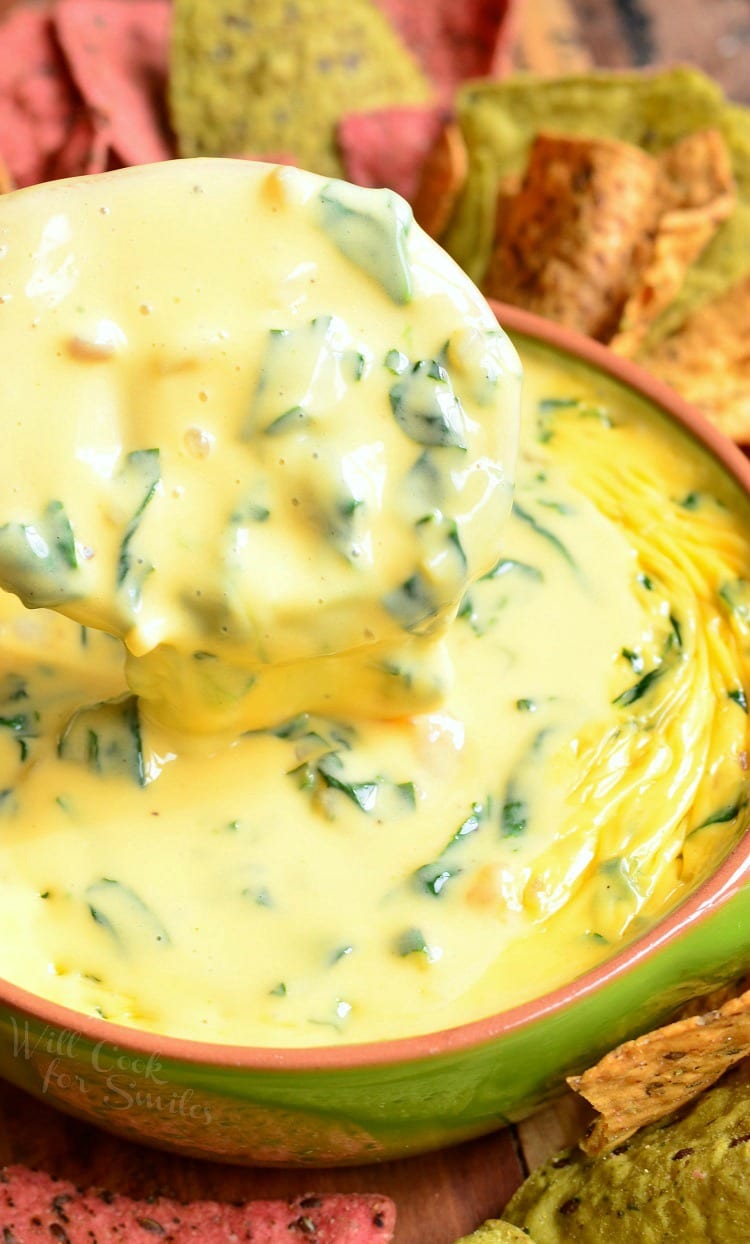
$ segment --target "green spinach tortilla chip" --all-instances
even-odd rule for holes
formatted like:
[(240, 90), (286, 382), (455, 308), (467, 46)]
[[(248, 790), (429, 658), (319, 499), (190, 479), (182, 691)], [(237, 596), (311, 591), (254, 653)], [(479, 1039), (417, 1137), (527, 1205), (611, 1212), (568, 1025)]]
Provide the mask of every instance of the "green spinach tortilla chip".
[(646, 1128), (605, 1156), (591, 1158), (576, 1150), (563, 1150), (532, 1174), (510, 1200), (503, 1217), (528, 1233), (536, 1244), (747, 1244), (750, 1232), (750, 1086), (733, 1072), (731, 1077), (708, 1091), (690, 1109)]
[(469, 1236), (464, 1237), (456, 1244), (533, 1244), (528, 1234), (522, 1230), (502, 1220), (496, 1219), (491, 1219), (482, 1224), (478, 1229)]
[(296, 0), (292, 6), (284, 0), (175, 0), (170, 70), (170, 110), (181, 156), (234, 155), (284, 150), (293, 152), (301, 166), (325, 175), (341, 176), (342, 169), (334, 131), (339, 118), (355, 106), (358, 110), (423, 103), (431, 99), (431, 87), (418, 64), (372, 0)]
[(738, 197), (733, 213), (720, 227), (696, 263), (692, 264), (677, 296), (651, 326), (645, 346), (651, 347), (673, 330), (698, 306), (726, 290), (750, 271), (750, 110), (728, 103), (717, 84), (696, 69), (678, 68), (651, 74), (635, 72), (602, 72), (552, 79), (520, 74), (505, 81), (477, 81), (466, 85), (458, 95), (458, 116), (469, 154), (469, 173), (464, 192), (442, 243), (478, 284), (483, 282), (493, 248), (497, 194), (510, 177), (523, 174), (534, 137), (541, 131), (592, 138), (613, 138), (634, 144), (654, 156), (694, 131), (717, 128), (729, 147)]

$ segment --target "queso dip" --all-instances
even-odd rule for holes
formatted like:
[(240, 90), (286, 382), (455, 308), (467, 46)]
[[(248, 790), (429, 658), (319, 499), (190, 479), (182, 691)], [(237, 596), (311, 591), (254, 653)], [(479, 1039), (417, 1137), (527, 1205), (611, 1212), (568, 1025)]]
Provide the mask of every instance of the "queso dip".
[(516, 461), (518, 367), (515, 353), (464, 276), (413, 226), (400, 200), (300, 174), (231, 162), (189, 162), (32, 190), (0, 202), (0, 352), (5, 376), (0, 575), (8, 590), (0, 600), (0, 976), (83, 1013), (171, 1035), (271, 1047), (345, 1043), (429, 1032), (481, 1017), (543, 993), (602, 961), (682, 899), (723, 856), (745, 827), (750, 635), (750, 508), (737, 487), (697, 445), (624, 388), (525, 340), (520, 452)]

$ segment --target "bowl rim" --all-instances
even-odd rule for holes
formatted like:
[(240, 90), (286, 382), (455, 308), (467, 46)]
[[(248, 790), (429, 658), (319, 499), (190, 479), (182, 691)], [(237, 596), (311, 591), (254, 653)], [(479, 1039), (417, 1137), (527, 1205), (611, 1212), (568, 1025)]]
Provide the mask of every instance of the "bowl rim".
[[(126, 1026), (85, 1014), (46, 999), (0, 977), (0, 1006), (99, 1046), (172, 1061), (179, 1064), (248, 1072), (297, 1072), (352, 1071), (441, 1058), (490, 1044), (548, 1016), (558, 1015), (606, 985), (624, 977), (678, 938), (685, 928), (699, 924), (750, 881), (750, 832), (746, 832), (723, 860), (716, 871), (659, 922), (608, 959), (569, 982), (514, 1007), (460, 1025), (423, 1034), (357, 1043), (303, 1047), (246, 1046), (174, 1036)], [(489, 299), (489, 305), (505, 332), (574, 356), (662, 409), (718, 461), (750, 499), (750, 462), (740, 449), (676, 392), (629, 359), (622, 358), (603, 345), (568, 328), (510, 305)]]

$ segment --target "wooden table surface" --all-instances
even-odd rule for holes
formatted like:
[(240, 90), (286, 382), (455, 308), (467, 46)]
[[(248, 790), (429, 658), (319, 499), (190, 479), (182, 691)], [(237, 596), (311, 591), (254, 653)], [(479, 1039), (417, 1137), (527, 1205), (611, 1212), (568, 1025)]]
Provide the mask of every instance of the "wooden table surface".
[[(208, 1197), (230, 1200), (258, 1196), (286, 1196), (311, 1191), (378, 1191), (393, 1195), (398, 1207), (397, 1244), (450, 1244), (491, 1216), (498, 1215), (527, 1170), (580, 1134), (583, 1111), (572, 1095), (515, 1128), (429, 1156), (375, 1167), (312, 1171), (257, 1170), (191, 1160), (137, 1146), (62, 1115), (45, 1104), (0, 1081), (0, 1164), (23, 1162), (85, 1185), (94, 1184), (142, 1197), (158, 1190), (184, 1199)], [(543, 73), (572, 71), (590, 66), (619, 67), (691, 62), (713, 75), (736, 101), (750, 103), (750, 0), (520, 0), (512, 63)], [(0, 0), (0, 13), (9, 6), (9, 0)]]

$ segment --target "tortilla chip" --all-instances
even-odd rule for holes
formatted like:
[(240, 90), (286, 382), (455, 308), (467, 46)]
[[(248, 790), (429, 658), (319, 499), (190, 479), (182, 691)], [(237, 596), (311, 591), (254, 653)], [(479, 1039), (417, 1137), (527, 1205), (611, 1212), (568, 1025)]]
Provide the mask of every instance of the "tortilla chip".
[(240, 151), (292, 150), (302, 166), (326, 175), (341, 175), (342, 167), (336, 143), (336, 123), (355, 103), (361, 110), (429, 101), (432, 91), (419, 66), (380, 11), (368, 0), (349, 0), (345, 6), (334, 0), (297, 0), (292, 7), (283, 0), (234, 0), (230, 10), (212, 0), (175, 0), (169, 93), (171, 112), (181, 155), (219, 155)]
[(495, 208), (499, 183), (509, 174), (522, 174), (527, 165), (530, 147), (537, 133), (550, 130), (570, 135), (616, 138), (656, 155), (692, 132), (714, 128), (721, 132), (729, 149), (739, 198), (735, 209), (688, 273), (677, 297), (652, 325), (646, 343), (650, 348), (674, 330), (694, 308), (722, 293), (750, 271), (750, 110), (727, 103), (718, 85), (695, 69), (679, 68), (656, 73), (602, 72), (558, 78), (517, 74), (503, 82), (475, 82), (465, 85), (457, 97), (458, 116), (469, 153), (469, 177), (443, 244), (478, 284), (483, 281), (493, 248)]
[(742, 1244), (747, 1244), (750, 1220), (750, 1088), (733, 1072), (726, 1080), (708, 1091), (698, 1102), (671, 1119), (654, 1124), (608, 1154), (593, 1159), (576, 1150), (562, 1151), (532, 1173), (505, 1208), (504, 1217), (540, 1244)]
[(457, 1244), (533, 1244), (528, 1234), (521, 1229), (502, 1220), (492, 1219), (485, 1222), (474, 1232), (458, 1241)]
[(6, 163), (4, 159), (0, 155), (0, 194), (4, 194), (14, 189), (14, 183)]
[(636, 356), (639, 363), (666, 382), (697, 408), (726, 435), (743, 444), (750, 444), (750, 276), (722, 296), (696, 310), (677, 331), (650, 351), (645, 351)]
[(632, 357), (643, 342), (651, 325), (676, 297), (691, 265), (695, 262), (717, 230), (734, 209), (736, 198), (729, 153), (722, 134), (715, 129), (698, 132), (683, 139), (660, 155), (660, 195), (664, 205), (653, 240), (637, 263), (638, 275), (636, 284), (626, 303), (618, 330), (610, 344), (616, 352)]
[(101, 172), (109, 169), (111, 154), (108, 138), (108, 132), (97, 125), (96, 121), (87, 111), (83, 111), (77, 118), (64, 143), (51, 158), (47, 169), (46, 178), (50, 180)]
[(292, 167), (298, 167), (296, 158), (291, 152), (285, 151), (278, 151), (266, 153), (262, 155), (247, 152), (239, 153), (232, 153), (232, 158), (275, 164), (286, 165)]
[(730, 1000), (737, 997), (750, 988), (750, 976), (744, 975), (723, 985), (718, 986), (706, 994), (700, 994), (691, 998), (681, 1005), (673, 1018), (677, 1020), (706, 1014), (711, 1011), (717, 1010)]
[(434, 239), (439, 239), (448, 226), (468, 173), (468, 156), (460, 129), (453, 120), (442, 127), (422, 166), (417, 187), (412, 202), (414, 216), (418, 224)]
[(67, 1181), (55, 1179), (43, 1172), (15, 1166), (0, 1171), (0, 1217), (4, 1240), (27, 1244), (63, 1240), (70, 1244), (90, 1244), (94, 1240), (121, 1240), (131, 1244), (151, 1244), (160, 1237), (176, 1244), (223, 1244), (230, 1240), (252, 1240), (257, 1244), (287, 1244), (294, 1239), (316, 1241), (320, 1244), (388, 1244), (392, 1239), (396, 1210), (389, 1198), (375, 1194), (311, 1194), (286, 1201), (272, 1200), (227, 1203), (200, 1200), (185, 1204), (160, 1195), (139, 1201), (125, 1196), (97, 1190), (83, 1191)]
[(633, 281), (634, 260), (655, 222), (657, 207), (658, 163), (636, 146), (609, 139), (584, 139), (543, 134), (534, 139), (522, 187), (508, 207), (504, 228), (482, 287), (488, 296), (518, 305), (605, 341), (617, 325)]
[(581, 1141), (581, 1148), (590, 1155), (603, 1153), (626, 1140), (642, 1127), (663, 1118), (691, 1101), (717, 1080), (723, 1073), (750, 1053), (750, 990), (715, 1010), (680, 1020), (618, 1046), (582, 1075), (568, 1078), (569, 1086), (583, 1096), (600, 1114)]
[(66, 140), (82, 105), (55, 39), (48, 5), (30, 6), (24, 5), (13, 9), (0, 25), (0, 133), (6, 165), (16, 185), (22, 187), (44, 180), (49, 174), (50, 163)]
[(413, 49), (425, 72), (445, 101), (451, 102), (455, 88), (468, 79), (501, 75), (507, 67), (506, 60), (513, 32), (513, 17), (517, 0), (434, 0), (424, 4), (416, 0), (375, 0), (378, 6), (400, 34), (406, 46)]
[(549, 76), (575, 73), (590, 70), (593, 64), (592, 54), (585, 40), (582, 16), (576, 11), (575, 0), (536, 0), (534, 11), (534, 20), (528, 19), (521, 22), (513, 52), (513, 63), (515, 68)]
[(390, 188), (411, 202), (416, 193), (422, 165), (445, 124), (446, 112), (441, 106), (426, 107), (392, 108), (345, 115), (338, 125), (337, 138), (347, 179), (362, 186), (378, 188)]
[[(110, 155), (104, 166), (132, 165), (166, 160), (174, 154), (165, 116), (166, 69), (170, 8), (166, 0), (140, 0), (135, 4), (123, 4), (121, 0), (61, 0), (54, 12), (56, 32), (74, 80), (88, 107), (94, 134), (92, 153), (108, 148)], [(85, 171), (99, 171), (90, 167)]]

